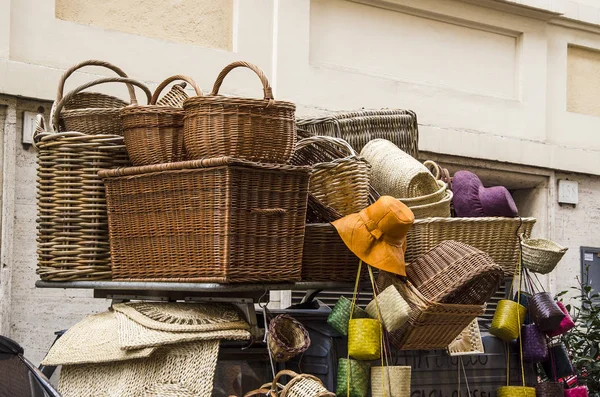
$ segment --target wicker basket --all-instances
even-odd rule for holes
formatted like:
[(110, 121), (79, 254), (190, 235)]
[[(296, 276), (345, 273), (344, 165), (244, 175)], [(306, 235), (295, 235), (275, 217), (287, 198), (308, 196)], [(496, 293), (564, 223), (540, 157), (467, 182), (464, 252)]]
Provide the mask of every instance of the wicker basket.
[(168, 78), (159, 85), (153, 95), (149, 105), (143, 106), (129, 106), (122, 109), (121, 113), (125, 143), (131, 160), (134, 165), (146, 165), (175, 162), (185, 160), (183, 136), (184, 111), (181, 104), (188, 96), (178, 84), (169, 93), (167, 101), (170, 105), (157, 105), (157, 99), (163, 89), (170, 83), (177, 80), (182, 80), (190, 84), (198, 95), (202, 95), (202, 91), (197, 86), (193, 80), (185, 76), (177, 75)]
[(284, 314), (280, 314), (270, 321), (268, 329), (267, 339), (270, 351), (276, 362), (283, 363), (307, 350), (311, 342), (308, 332), (303, 325), (291, 316)]
[[(224, 68), (216, 79), (211, 95), (190, 98), (184, 102), (185, 115), (184, 124), (184, 141), (189, 157), (195, 159), (229, 156), (245, 160), (269, 163), (287, 163), (291, 156), (295, 139), (295, 105), (292, 103), (274, 100), (271, 87), (264, 73), (256, 66), (246, 62), (234, 62)], [(264, 99), (251, 99), (218, 95), (221, 84), (229, 72), (238, 67), (246, 67), (255, 72), (261, 80), (264, 91)]]
[[(56, 100), (53, 103), (50, 114), (50, 120), (52, 131), (66, 131), (63, 119), (59, 117), (57, 125), (55, 122), (55, 110), (56, 106), (62, 99), (64, 94), (65, 84), (67, 80), (73, 73), (82, 68), (88, 66), (96, 66), (105, 68), (114, 71), (118, 76), (128, 78), (127, 74), (120, 68), (108, 62), (97, 60), (87, 60), (74, 65), (65, 71), (59, 81)], [(69, 110), (93, 108), (99, 109), (102, 108), (108, 109), (113, 108), (120, 108), (128, 105), (126, 102), (119, 98), (102, 93), (88, 92), (79, 92), (72, 97), (64, 107), (63, 113)]]
[(522, 249), (522, 262), (524, 267), (536, 273), (545, 274), (552, 272), (556, 266), (568, 249), (561, 246), (549, 240), (543, 239), (523, 239), (521, 243)]
[(488, 254), (495, 263), (503, 268), (506, 276), (510, 277), (514, 275), (519, 253), (519, 244), (518, 233), (523, 233), (526, 237), (530, 234), (536, 218), (515, 218), (485, 217), (483, 218), (429, 218), (416, 220), (407, 235), (407, 249), (405, 256), (407, 263), (411, 263), (440, 243), (447, 240), (453, 240), (467, 244)]
[(447, 351), (450, 356), (456, 356), (480, 354), (484, 354), (485, 352), (477, 319), (474, 319), (459, 335), (455, 340), (448, 345)]
[(448, 189), (448, 185), (444, 182), (440, 180), (436, 180), (437, 185), (438, 189), (434, 192), (427, 195), (417, 197), (407, 198), (397, 198), (401, 201), (406, 205), (410, 207), (420, 206), (428, 204), (432, 204), (437, 203), (443, 200), (448, 194), (448, 192), (452, 191)]
[(305, 118), (297, 120), (297, 127), (300, 133), (308, 135), (327, 135), (341, 138), (345, 140), (359, 153), (370, 140), (382, 138), (390, 141), (407, 153), (416, 158), (418, 157), (418, 126), (416, 114), (412, 110), (390, 109), (380, 110), (363, 110), (335, 113), (325, 117), (315, 118)]
[(76, 132), (42, 133), (36, 136), (37, 158), (37, 231), (38, 273), (42, 280), (55, 281), (90, 280), (103, 280), (111, 278), (111, 269), (105, 191), (102, 181), (97, 174), (100, 169), (121, 167), (129, 165), (129, 161), (122, 137), (115, 135), (88, 135)]
[[(329, 392), (324, 386), (321, 380), (312, 375), (306, 374), (298, 374), (289, 370), (284, 370), (277, 373), (273, 382), (269, 385), (265, 385), (260, 389), (270, 388), (268, 396), (289, 397), (336, 397), (335, 393)], [(285, 386), (280, 380), (284, 376), (289, 376), (291, 379)]]
[[(328, 281), (335, 280), (341, 282), (354, 282), (358, 268), (359, 260), (347, 247), (339, 235), (336, 229), (329, 223), (307, 223), (304, 240), (302, 263), (302, 281)], [(362, 279), (366, 279), (367, 273), (365, 268), (362, 273)]]
[[(146, 86), (138, 81), (122, 77), (110, 77), (96, 80), (83, 84), (66, 95), (59, 101), (55, 104), (52, 123), (59, 126), (63, 125), (65, 131), (75, 131), (88, 134), (119, 135), (123, 135), (123, 124), (120, 115), (121, 108), (125, 106), (114, 106), (118, 104), (114, 101), (105, 104), (97, 102), (98, 94), (93, 94), (92, 101), (83, 101), (82, 91), (96, 85), (108, 83), (124, 83), (127, 85), (130, 97), (130, 105), (137, 105), (137, 100), (133, 86), (137, 86), (143, 90), (147, 97), (147, 101), (150, 102), (152, 94)], [(65, 108), (68, 103), (72, 108)], [(78, 102), (73, 106), (75, 98)]]
[[(293, 158), (289, 162), (295, 165), (308, 165), (312, 166), (309, 191), (325, 205), (334, 209), (344, 216), (358, 212), (369, 205), (369, 181), (370, 167), (368, 163), (357, 156), (353, 149), (342, 139), (324, 136), (316, 136), (299, 140), (295, 146)], [(337, 146), (346, 152), (343, 158), (337, 158), (333, 157), (324, 161), (318, 161), (327, 157), (327, 146)]]
[(258, 164), (224, 157), (218, 158), (129, 168), (99, 172), (105, 183), (109, 217), (111, 252), (114, 279), (121, 280), (212, 282), (268, 282), (300, 280), (309, 174), (308, 167)]
[(415, 219), (422, 219), (432, 217), (451, 217), (451, 209), (450, 209), (453, 196), (453, 191), (447, 190), (441, 200), (437, 202), (428, 204), (418, 205), (413, 206), (406, 204), (410, 208), (414, 215)]
[(403, 297), (411, 305), (412, 313), (410, 319), (402, 328), (389, 334), (391, 343), (401, 350), (423, 350), (444, 349), (477, 317), (485, 313), (485, 305), (462, 305), (437, 303), (427, 299), (414, 287), (409, 283), (399, 282), (391, 277), (391, 282), (396, 285)]
[(504, 275), (501, 267), (495, 264), (487, 254), (466, 244), (449, 240), (441, 243), (406, 267), (407, 276), (416, 288), (427, 298), (436, 302), (473, 305), (481, 305), (487, 302), (495, 293), (504, 279)]

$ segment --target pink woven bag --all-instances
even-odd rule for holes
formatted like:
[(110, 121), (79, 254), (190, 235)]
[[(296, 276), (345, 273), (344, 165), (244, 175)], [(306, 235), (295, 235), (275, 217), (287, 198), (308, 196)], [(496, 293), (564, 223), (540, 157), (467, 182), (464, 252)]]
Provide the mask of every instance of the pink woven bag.
[(566, 308), (562, 302), (558, 301), (557, 304), (561, 310), (565, 315), (558, 328), (555, 330), (547, 332), (547, 336), (553, 337), (558, 336), (564, 334), (573, 328), (575, 325), (569, 313)]

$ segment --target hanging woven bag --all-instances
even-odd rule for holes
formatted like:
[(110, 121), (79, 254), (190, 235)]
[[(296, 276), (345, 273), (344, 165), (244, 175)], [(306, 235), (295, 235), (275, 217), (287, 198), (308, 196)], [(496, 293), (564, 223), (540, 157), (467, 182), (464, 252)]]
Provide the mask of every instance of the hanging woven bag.
[(532, 320), (538, 327), (542, 331), (547, 332), (551, 332), (556, 330), (560, 327), (561, 323), (565, 317), (565, 313), (560, 308), (549, 292), (540, 292), (533, 295), (529, 302), (529, 309)]
[(166, 101), (169, 105), (161, 105), (158, 101), (159, 96), (163, 89), (173, 81), (182, 80), (190, 85), (200, 97), (202, 92), (191, 78), (179, 74), (165, 79), (156, 89), (149, 104), (144, 106), (129, 106), (122, 109), (121, 114), (123, 125), (123, 134), (129, 157), (134, 165), (139, 166), (175, 162), (185, 160), (185, 154), (183, 138), (183, 125), (185, 112), (182, 107), (183, 101), (189, 97), (181, 87), (177, 85), (168, 93), (169, 96)]
[(341, 358), (338, 362), (338, 366), (336, 388), (336, 395), (342, 397), (368, 397), (369, 381), (369, 364), (367, 363), (351, 359)]
[(378, 318), (377, 310), (379, 309), (379, 317), (381, 318), (383, 325), (388, 332), (392, 332), (403, 326), (409, 320), (412, 311), (409, 305), (404, 299), (394, 285), (390, 285), (368, 304), (365, 310), (371, 318)]
[(535, 363), (544, 361), (548, 359), (548, 348), (545, 334), (534, 324), (527, 325), (523, 325), (521, 332), (523, 351), (523, 359), (526, 361)]
[(543, 239), (528, 239), (521, 236), (522, 258), (523, 266), (529, 270), (536, 273), (545, 274), (552, 272), (568, 249), (557, 244), (549, 240)]
[[(347, 142), (339, 138), (324, 136), (315, 136), (300, 140), (296, 143), (293, 156), (289, 163), (296, 165), (308, 165), (312, 167), (310, 179), (309, 191), (325, 205), (334, 209), (344, 216), (361, 211), (369, 205), (370, 179), (370, 166), (364, 159), (360, 158)], [(344, 157), (335, 157), (331, 155), (335, 150), (327, 150), (332, 147), (345, 153)]]
[(538, 383), (535, 387), (536, 391), (536, 397), (564, 397), (564, 393), (565, 391), (562, 383), (551, 381), (547, 381), (542, 383)]
[[(523, 291), (521, 291), (514, 294), (513, 301), (518, 302), (525, 307), (528, 308), (529, 304), (529, 300), (531, 299), (532, 295), (531, 293)], [(532, 323), (531, 316), (529, 310), (527, 310), (527, 311), (523, 325), (531, 324)]]
[(550, 344), (549, 349), (549, 353), (550, 359), (543, 362), (542, 364), (544, 371), (549, 378), (558, 379), (566, 377), (575, 374), (575, 371), (570, 359), (565, 345), (561, 342)]
[[(263, 163), (287, 163), (291, 157), (296, 136), (295, 125), (295, 105), (289, 102), (275, 101), (269, 81), (261, 69), (250, 63), (238, 61), (227, 65), (219, 74), (209, 95), (189, 98), (184, 103), (185, 114), (184, 125), (184, 143), (190, 159), (214, 158), (223, 156)], [(264, 99), (254, 99), (219, 95), (219, 90), (226, 76), (234, 69), (240, 67), (251, 69), (259, 78), (263, 84)]]
[(564, 397), (588, 397), (588, 390), (586, 386), (578, 386), (564, 390)]
[[(353, 359), (369, 361), (381, 358), (382, 325), (379, 320), (368, 318), (359, 318), (355, 319), (351, 317), (348, 326), (348, 353)], [(356, 302), (356, 297), (360, 276), (362, 265), (360, 260), (352, 303), (352, 310)], [(374, 284), (372, 271), (369, 265), (369, 275), (373, 284)]]
[(298, 321), (292, 317), (286, 314), (280, 314), (270, 321), (268, 330), (267, 339), (270, 351), (276, 362), (282, 363), (306, 351), (311, 343), (308, 332), (304, 326)]
[(527, 310), (524, 306), (511, 300), (500, 300), (497, 305), (490, 329), (491, 334), (505, 341), (511, 341), (517, 339), (519, 336), (519, 331), (524, 322)]
[(411, 393), (411, 366), (375, 366), (371, 368), (371, 397), (410, 397)]
[[(335, 330), (342, 335), (347, 336), (348, 334), (348, 324), (351, 318), (367, 318), (370, 316), (365, 311), (358, 306), (352, 304), (352, 301), (343, 296), (341, 296), (328, 316), (327, 323)], [(352, 315), (351, 312), (353, 307)]]
[(558, 328), (553, 331), (546, 332), (549, 337), (555, 337), (564, 334), (576, 326), (573, 320), (565, 306), (562, 302), (558, 301), (556, 303), (561, 310), (565, 315)]

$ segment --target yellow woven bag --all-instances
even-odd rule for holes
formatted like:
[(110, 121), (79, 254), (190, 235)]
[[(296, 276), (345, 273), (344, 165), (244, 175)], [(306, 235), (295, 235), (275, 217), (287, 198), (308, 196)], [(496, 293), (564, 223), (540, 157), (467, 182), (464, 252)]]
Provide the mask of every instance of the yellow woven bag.
[[(375, 319), (365, 318), (353, 319), (352, 316), (356, 302), (356, 297), (359, 281), (359, 277), (357, 277), (352, 302), (351, 317), (348, 326), (348, 352), (351, 357), (358, 360), (364, 360), (368, 361), (381, 358), (382, 326), (380, 321)], [(373, 281), (373, 275), (369, 265), (369, 275)], [(358, 274), (360, 274), (362, 263), (360, 260)]]

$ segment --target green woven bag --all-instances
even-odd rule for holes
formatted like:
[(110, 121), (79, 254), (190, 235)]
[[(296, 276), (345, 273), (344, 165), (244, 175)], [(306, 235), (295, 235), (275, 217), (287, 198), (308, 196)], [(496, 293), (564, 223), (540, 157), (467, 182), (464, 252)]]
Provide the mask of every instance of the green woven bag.
[[(351, 301), (343, 296), (342, 295), (335, 305), (327, 319), (327, 323), (335, 330), (346, 337), (348, 334), (348, 325), (350, 318), (350, 313), (352, 305)], [(355, 304), (353, 318), (369, 318), (368, 313), (356, 305)]]
[[(336, 389), (336, 395), (342, 397), (368, 397), (368, 388), (370, 376), (369, 363), (354, 360), (341, 358), (338, 364), (337, 384)], [(350, 387), (350, 391), (348, 394), (348, 384)]]

